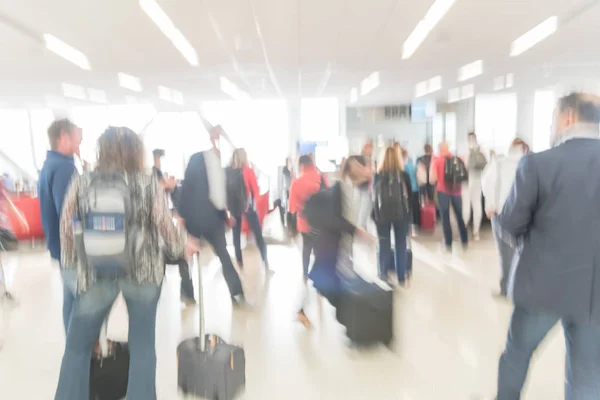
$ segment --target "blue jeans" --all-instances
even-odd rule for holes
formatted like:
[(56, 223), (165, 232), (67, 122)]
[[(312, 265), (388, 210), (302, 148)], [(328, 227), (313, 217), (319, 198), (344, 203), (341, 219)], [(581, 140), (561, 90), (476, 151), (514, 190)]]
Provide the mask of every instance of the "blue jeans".
[(462, 214), (462, 196), (452, 196), (438, 191), (438, 206), (442, 218), (443, 230), (445, 245), (448, 247), (452, 245), (452, 230), (450, 220), (450, 206), (451, 204), (456, 217), (462, 244), (468, 244), (468, 235), (465, 223)]
[[(247, 222), (254, 236), (256, 243), (261, 255), (262, 259), (265, 264), (268, 264), (266, 243), (265, 243), (262, 232), (262, 228), (256, 211), (250, 209), (245, 214)], [(239, 265), (243, 265), (243, 261), (241, 245), (242, 216), (234, 216), (235, 220), (235, 224), (233, 227), (233, 238), (236, 260)]]
[(77, 273), (76, 269), (61, 269), (61, 276), (63, 284), (63, 320), (65, 332), (65, 336), (67, 334), (72, 313), (77, 291)]
[(596, 400), (600, 398), (600, 336), (600, 325), (593, 325), (589, 323), (577, 323), (555, 316), (538, 312), (532, 312), (516, 305), (511, 320), (506, 347), (499, 363), (497, 400), (519, 400), (521, 391), (526, 378), (531, 357), (540, 343), (555, 324), (560, 320), (564, 329), (566, 344), (566, 363), (565, 400)]
[(392, 258), (391, 251), (391, 230), (393, 227), (395, 242), (395, 267), (399, 283), (404, 282), (409, 271), (407, 271), (407, 238), (409, 225), (409, 221), (397, 221), (393, 222), (381, 222), (377, 223), (377, 229), (379, 240), (379, 274), (381, 278), (386, 278), (388, 267)]
[(128, 343), (130, 354), (129, 379), (127, 393), (127, 400), (156, 400), (156, 368), (155, 335), (156, 311), (162, 287), (155, 285), (143, 285), (134, 283), (129, 280), (99, 280), (87, 291), (76, 298), (62, 361), (55, 400), (80, 400), (89, 398), (89, 385), (91, 356), (103, 322), (107, 317), (118, 294), (122, 291), (126, 303), (129, 316), (129, 332)]

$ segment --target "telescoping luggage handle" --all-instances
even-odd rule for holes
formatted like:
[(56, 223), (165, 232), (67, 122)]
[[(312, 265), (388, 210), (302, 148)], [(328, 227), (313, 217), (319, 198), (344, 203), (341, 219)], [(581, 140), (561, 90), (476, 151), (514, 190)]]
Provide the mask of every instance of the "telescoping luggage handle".
[(204, 318), (203, 295), (202, 272), (200, 261), (199, 252), (193, 255), (193, 259), (197, 265), (198, 273), (198, 298), (199, 320), (199, 343), (200, 351), (203, 352), (205, 351), (205, 323)]

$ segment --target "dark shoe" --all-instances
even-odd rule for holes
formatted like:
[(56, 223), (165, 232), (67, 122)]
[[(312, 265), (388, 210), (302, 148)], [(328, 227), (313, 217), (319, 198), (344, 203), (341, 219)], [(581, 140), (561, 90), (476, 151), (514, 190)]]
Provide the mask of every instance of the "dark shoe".
[(231, 297), (232, 303), (232, 305), (236, 308), (246, 308), (250, 307), (246, 300), (244, 294), (239, 294)]

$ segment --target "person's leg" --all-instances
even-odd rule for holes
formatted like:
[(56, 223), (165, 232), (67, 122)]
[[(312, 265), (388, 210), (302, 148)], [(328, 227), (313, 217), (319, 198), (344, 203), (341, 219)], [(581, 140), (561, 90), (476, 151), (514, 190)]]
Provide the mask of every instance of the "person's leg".
[(462, 187), (461, 197), (463, 206), (461, 212), (456, 214), (457, 220), (462, 219), (464, 224), (467, 225), (469, 224), (471, 217), (471, 206), (472, 208), (470, 193), (469, 188), (470, 190), (471, 180), (467, 181), (469, 182), (463, 184)]
[(565, 336), (567, 357), (566, 355), (565, 400), (593, 400), (600, 399), (600, 360), (600, 325), (589, 323), (574, 323), (562, 320)]
[(241, 245), (242, 216), (234, 216), (235, 221), (232, 228), (232, 233), (236, 260), (239, 267), (243, 267), (243, 259)]
[(181, 292), (182, 296), (192, 301), (195, 299), (194, 292), (193, 282), (190, 276), (190, 272), (189, 265), (185, 258), (178, 259), (178, 263), (181, 279)]
[(407, 270), (407, 239), (409, 223), (406, 221), (402, 221), (393, 223), (395, 243), (395, 264), (398, 280), (401, 285), (404, 283), (410, 271)]
[(454, 209), (461, 239), (462, 244), (464, 245), (468, 243), (468, 234), (465, 222), (461, 217), (462, 213), (462, 196), (450, 196), (450, 200), (452, 204), (452, 208)]
[(379, 256), (379, 266), (378, 270), (380, 279), (387, 280), (387, 274), (389, 267), (391, 259), (391, 223), (376, 223), (379, 244), (378, 248)]
[(220, 224), (212, 228), (211, 232), (207, 232), (203, 235), (212, 247), (215, 253), (220, 260), (223, 270), (224, 277), (229, 289), (231, 297), (243, 294), (242, 285), (238, 274), (234, 267), (226, 247), (227, 246), (225, 234), (225, 226)]
[(416, 227), (420, 226), (420, 197), (419, 192), (415, 191), (416, 192), (412, 192), (412, 202), (411, 206), (412, 210), (412, 222)]
[(483, 206), (482, 201), (482, 187), (480, 179), (474, 179), (470, 184), (469, 188), (472, 207), (473, 212), (472, 216), (473, 220), (473, 234), (475, 238), (479, 238), (480, 229), (482, 221), (482, 210)]
[(439, 211), (441, 215), (445, 247), (452, 247), (452, 229), (450, 221), (450, 196), (444, 193), (438, 192), (438, 201)]
[(267, 255), (267, 247), (263, 237), (262, 228), (259, 220), (258, 215), (255, 210), (249, 210), (246, 214), (247, 221), (252, 231), (258, 248), (260, 252), (261, 256), (267, 270), (269, 267)]
[(304, 279), (307, 279), (309, 270), (311, 254), (313, 250), (314, 246), (314, 237), (312, 234), (302, 232), (302, 255), (303, 271), (303, 275)]
[(128, 345), (130, 353), (129, 378), (126, 399), (131, 400), (156, 400), (156, 362), (155, 341), (156, 311), (161, 292), (161, 286), (153, 284), (139, 284), (128, 281), (119, 281), (127, 307), (129, 318), (129, 324)]
[(506, 346), (499, 362), (497, 400), (519, 400), (520, 396), (527, 374), (531, 357), (538, 346), (550, 330), (557, 322), (560, 318), (553, 316), (529, 311), (519, 306), (515, 306), (510, 323)]
[(73, 307), (75, 302), (77, 290), (77, 269), (61, 269), (61, 276), (63, 284), (63, 320), (65, 332), (65, 336), (67, 334), (71, 317), (73, 311)]
[(492, 223), (494, 235), (498, 250), (501, 268), (500, 292), (503, 296), (507, 296), (508, 292), (508, 279), (510, 274), (510, 270), (512, 265), (512, 261), (514, 256), (514, 249), (501, 238), (496, 232), (497, 227), (497, 223), (495, 219), (492, 219)]
[(54, 400), (79, 400), (89, 398), (90, 363), (93, 349), (98, 339), (101, 326), (108, 315), (119, 291), (115, 281), (97, 281), (85, 292), (77, 297), (74, 304), (69, 327), (60, 371), (58, 384)]

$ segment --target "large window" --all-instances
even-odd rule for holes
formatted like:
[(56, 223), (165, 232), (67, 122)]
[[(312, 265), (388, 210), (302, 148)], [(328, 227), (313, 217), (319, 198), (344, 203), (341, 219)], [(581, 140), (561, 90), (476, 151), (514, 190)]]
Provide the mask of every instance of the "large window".
[(480, 145), (488, 150), (493, 150), (499, 153), (504, 153), (508, 148), (511, 141), (516, 137), (517, 121), (517, 98), (516, 93), (500, 93), (496, 94), (484, 94), (476, 96), (475, 109), (475, 131)]
[(534, 99), (533, 140), (533, 146), (532, 150), (537, 152), (547, 150), (550, 145), (550, 140), (551, 128), (553, 120), (553, 113), (556, 103), (556, 97), (553, 91), (549, 90), (545, 90), (543, 91), (536, 91)]
[(0, 109), (0, 119), (3, 125), (2, 140), (2, 144), (1, 149), (6, 156), (22, 170), (31, 177), (37, 177), (37, 169), (33, 157), (28, 111), (24, 109)]
[(47, 152), (50, 148), (49, 140), (47, 134), (48, 129), (54, 118), (53, 112), (49, 109), (33, 109), (29, 111), (31, 126), (31, 132), (33, 139), (35, 165), (37, 170), (41, 170), (46, 157)]
[(340, 132), (339, 121), (339, 103), (337, 98), (304, 98), (301, 102), (301, 135), (300, 140), (305, 141), (326, 142), (333, 137), (339, 136)]

